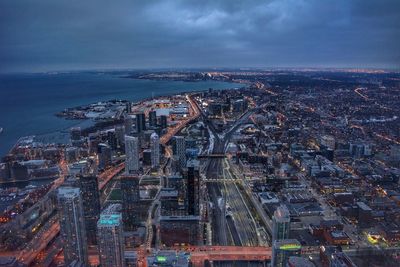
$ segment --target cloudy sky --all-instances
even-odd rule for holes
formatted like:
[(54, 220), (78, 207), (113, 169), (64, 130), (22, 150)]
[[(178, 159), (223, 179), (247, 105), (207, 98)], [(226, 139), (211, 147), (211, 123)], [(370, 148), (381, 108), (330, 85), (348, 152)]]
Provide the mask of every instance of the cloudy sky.
[(208, 0), (142, 0), (0, 0), (0, 72), (111, 68), (210, 67), (383, 67), (400, 68), (400, 0)]

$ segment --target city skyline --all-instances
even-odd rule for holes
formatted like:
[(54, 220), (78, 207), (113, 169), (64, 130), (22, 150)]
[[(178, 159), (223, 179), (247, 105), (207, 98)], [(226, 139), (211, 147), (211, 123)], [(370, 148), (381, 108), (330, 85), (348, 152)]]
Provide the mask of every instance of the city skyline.
[[(397, 266), (400, 240), (400, 199), (399, 72), (357, 70), (337, 71), (245, 71), (220, 72), (131, 72), (129, 76), (112, 78), (114, 82), (121, 80), (143, 80), (147, 83), (174, 80), (172, 84), (189, 84), (210, 79), (241, 87), (197, 90), (150, 97), (136, 101), (111, 99), (67, 108), (51, 114), (59, 121), (81, 120), (85, 123), (54, 134), (53, 138), (45, 139), (35, 136), (21, 137), (0, 161), (0, 191), (2, 211), (0, 215), (0, 262), (40, 266), (152, 266), (201, 267), (212, 261), (214, 267), (236, 264), (256, 267), (319, 266), (363, 266), (370, 262), (386, 266)], [(90, 76), (101, 77), (108, 74), (95, 72), (71, 76), (88, 86)], [(66, 74), (18, 75), (52, 79)], [(68, 141), (54, 141), (66, 134)], [(114, 95), (115, 87), (109, 86), (110, 95)]]
[(96, 0), (0, 0), (0, 239), (0, 267), (217, 267), (236, 266), (259, 267), (325, 267), (400, 266), (400, 0), (124, 0), (118, 1)]

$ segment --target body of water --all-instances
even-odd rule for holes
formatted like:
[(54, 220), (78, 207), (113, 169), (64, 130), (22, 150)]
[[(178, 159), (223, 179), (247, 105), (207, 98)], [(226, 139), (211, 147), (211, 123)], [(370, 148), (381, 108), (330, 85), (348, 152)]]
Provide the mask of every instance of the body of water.
[(209, 88), (220, 89), (242, 87), (238, 84), (213, 81), (190, 82), (170, 81), (159, 81), (123, 78), (109, 73), (69, 73), (67, 74), (20, 74), (0, 75), (0, 127), (4, 128), (0, 136), (0, 156), (4, 156), (20, 137), (31, 135), (44, 135), (66, 130), (80, 122), (56, 117), (54, 114), (66, 108), (114, 99), (120, 99), (136, 101), (153, 96), (172, 94), (187, 91), (205, 90)]

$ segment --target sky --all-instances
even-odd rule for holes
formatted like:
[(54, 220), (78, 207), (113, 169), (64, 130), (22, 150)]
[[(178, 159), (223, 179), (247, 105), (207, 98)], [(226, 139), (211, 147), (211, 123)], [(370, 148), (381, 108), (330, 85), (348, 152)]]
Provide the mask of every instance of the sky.
[(368, 68), (400, 68), (400, 0), (193, 0), (116, 0), (0, 0), (0, 72), (33, 72), (59, 70), (144, 68), (281, 67), (345, 67)]

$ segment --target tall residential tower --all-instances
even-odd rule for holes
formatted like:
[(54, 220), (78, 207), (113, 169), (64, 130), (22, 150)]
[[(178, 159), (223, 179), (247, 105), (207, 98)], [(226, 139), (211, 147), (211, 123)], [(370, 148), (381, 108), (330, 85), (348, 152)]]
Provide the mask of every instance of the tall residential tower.
[(139, 139), (136, 137), (125, 135), (125, 144), (126, 162), (125, 167), (127, 175), (128, 174), (134, 173), (138, 171), (140, 167), (139, 162)]
[(160, 165), (160, 141), (159, 136), (155, 133), (153, 133), (150, 138), (151, 157), (151, 162), (152, 168), (158, 168)]
[(101, 214), (97, 224), (98, 238), (98, 247), (99, 253), (100, 263), (102, 267), (124, 267), (124, 239), (122, 225), (122, 218), (120, 213), (109, 213), (106, 211)]
[(58, 189), (58, 208), (60, 223), (60, 231), (63, 242), (64, 260), (67, 266), (75, 260), (85, 265), (88, 265), (87, 243), (85, 227), (83, 207), (80, 189), (72, 187), (62, 187)]

